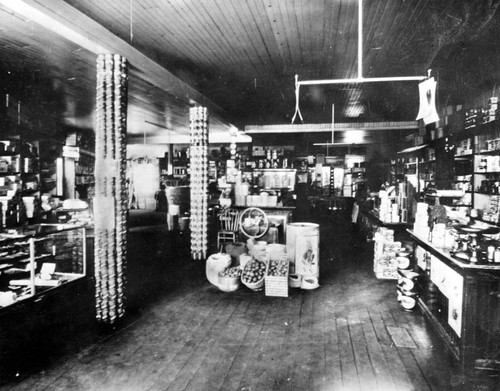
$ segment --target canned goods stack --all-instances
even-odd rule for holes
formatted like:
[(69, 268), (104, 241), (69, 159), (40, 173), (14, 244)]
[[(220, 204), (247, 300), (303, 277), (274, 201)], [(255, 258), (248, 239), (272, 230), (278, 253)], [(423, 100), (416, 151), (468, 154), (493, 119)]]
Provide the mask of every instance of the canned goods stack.
[(208, 115), (206, 107), (193, 107), (190, 110), (190, 187), (191, 212), (191, 254), (193, 259), (201, 260), (206, 258), (208, 247), (208, 142)]
[(104, 54), (97, 57), (96, 120), (96, 156), (95, 165), (96, 195), (93, 202), (95, 220), (94, 223), (96, 244), (94, 248), (96, 289), (96, 317), (98, 321), (112, 325), (125, 315), (125, 290), (126, 282), (128, 194), (126, 183), (126, 145), (128, 78), (128, 65), (126, 59), (120, 55)]

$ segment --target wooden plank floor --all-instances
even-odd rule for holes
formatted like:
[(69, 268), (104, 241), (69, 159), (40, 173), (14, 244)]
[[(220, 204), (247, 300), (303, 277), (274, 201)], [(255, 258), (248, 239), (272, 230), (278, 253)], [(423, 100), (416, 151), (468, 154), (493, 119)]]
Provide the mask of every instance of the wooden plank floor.
[[(291, 290), (288, 298), (266, 297), (263, 292), (254, 292), (244, 288), (232, 293), (224, 293), (211, 286), (203, 277), (203, 265), (185, 259), (175, 265), (180, 277), (190, 281), (159, 293), (158, 299), (142, 305), (141, 310), (124, 326), (100, 338), (99, 342), (60, 360), (55, 364), (14, 383), (6, 384), (0, 389), (11, 390), (223, 390), (329, 390), (362, 391), (486, 390), (494, 388), (484, 382), (463, 384), (463, 380), (444, 348), (420, 313), (402, 311), (397, 302), (395, 282), (378, 280), (373, 276), (371, 245), (355, 231), (342, 215), (330, 215), (321, 219), (321, 288), (311, 291)], [(387, 327), (400, 327), (408, 333), (416, 347), (412, 348), (395, 346)]]

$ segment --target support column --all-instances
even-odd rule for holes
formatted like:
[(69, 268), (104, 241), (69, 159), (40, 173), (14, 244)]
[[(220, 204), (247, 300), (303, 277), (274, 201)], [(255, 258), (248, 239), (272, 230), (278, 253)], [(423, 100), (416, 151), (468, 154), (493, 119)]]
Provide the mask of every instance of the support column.
[(97, 57), (96, 136), (96, 160), (95, 165), (96, 195), (94, 201), (95, 231), (95, 269), (96, 291), (96, 319), (100, 322), (111, 325), (116, 323), (125, 313), (125, 276), (127, 241), (127, 203), (128, 199), (126, 183), (126, 137), (127, 119), (128, 67), (125, 59), (119, 55), (105, 54)]
[(190, 109), (190, 180), (191, 224), (190, 228), (191, 232), (191, 254), (193, 259), (198, 260), (206, 259), (208, 248), (208, 132), (209, 132), (207, 108), (203, 107), (194, 107)]

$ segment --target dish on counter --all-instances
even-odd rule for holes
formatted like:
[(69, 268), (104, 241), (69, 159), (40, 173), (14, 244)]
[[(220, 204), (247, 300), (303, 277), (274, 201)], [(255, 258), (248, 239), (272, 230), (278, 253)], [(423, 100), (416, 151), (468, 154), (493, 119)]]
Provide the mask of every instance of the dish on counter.
[(453, 258), (454, 258), (460, 261), (465, 262), (469, 262), (470, 260), (470, 256), (468, 253), (464, 252), (456, 252), (451, 254)]
[(472, 224), (456, 224), (452, 226), (459, 232), (470, 233), (493, 234), (500, 232), (500, 227), (495, 226), (480, 222), (475, 222)]

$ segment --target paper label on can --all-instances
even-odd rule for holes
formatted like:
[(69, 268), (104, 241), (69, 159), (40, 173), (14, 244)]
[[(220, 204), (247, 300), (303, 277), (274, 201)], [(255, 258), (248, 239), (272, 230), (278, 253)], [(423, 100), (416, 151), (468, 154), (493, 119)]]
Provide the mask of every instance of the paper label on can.
[(303, 275), (313, 275), (318, 276), (319, 272), (319, 235), (309, 236), (297, 236), (296, 239), (295, 251), (296, 267), (296, 273)]

